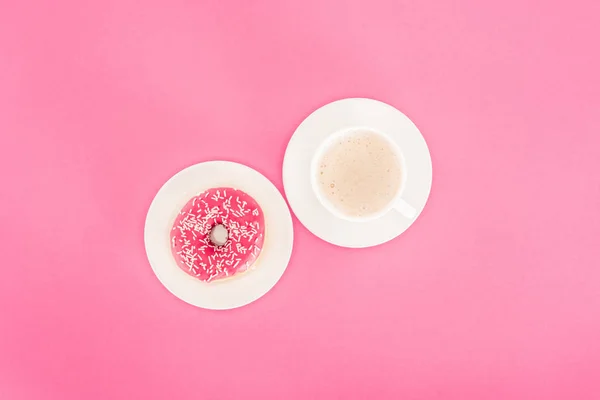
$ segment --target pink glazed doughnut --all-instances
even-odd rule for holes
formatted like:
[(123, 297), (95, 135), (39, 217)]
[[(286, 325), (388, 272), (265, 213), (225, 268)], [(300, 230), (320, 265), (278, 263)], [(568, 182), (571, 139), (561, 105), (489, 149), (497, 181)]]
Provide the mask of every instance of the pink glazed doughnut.
[(264, 215), (261, 208), (254, 199), (243, 191), (224, 187), (210, 189), (192, 198), (182, 209), (175, 220), (170, 236), (172, 252), (178, 266), (190, 275), (206, 282), (210, 282), (230, 277), (245, 271), (252, 266), (260, 254), (264, 240)]

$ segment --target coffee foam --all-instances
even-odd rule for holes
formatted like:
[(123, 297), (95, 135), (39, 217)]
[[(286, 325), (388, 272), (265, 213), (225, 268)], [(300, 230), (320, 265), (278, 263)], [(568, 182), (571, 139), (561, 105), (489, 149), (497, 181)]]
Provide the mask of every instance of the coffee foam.
[(359, 130), (347, 133), (333, 140), (323, 152), (317, 164), (316, 173), (316, 181), (322, 196), (332, 207), (345, 216), (362, 218), (371, 216), (385, 209), (394, 199), (402, 183), (402, 167), (401, 162), (392, 144), (381, 134), (366, 130)]

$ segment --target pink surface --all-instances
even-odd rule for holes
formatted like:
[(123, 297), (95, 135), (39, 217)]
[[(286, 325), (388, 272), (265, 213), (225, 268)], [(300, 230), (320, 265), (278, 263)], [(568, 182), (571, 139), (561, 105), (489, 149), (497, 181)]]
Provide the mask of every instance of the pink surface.
[[(0, 234), (2, 278), (0, 282), (0, 399), (424, 399), (598, 399), (600, 395), (600, 147), (599, 5), (597, 1), (328, 1), (95, 1), (3, 1), (0, 5)], [(279, 284), (260, 301), (232, 312), (207, 311), (189, 306), (168, 293), (153, 274), (144, 254), (142, 230), (147, 206), (163, 182), (181, 168), (207, 159), (232, 159), (255, 167), (282, 188), (280, 168), (286, 143), (298, 123), (313, 110), (331, 100), (353, 96), (373, 97), (395, 105), (416, 121), (431, 146), (435, 185), (423, 216), (405, 235), (380, 247), (363, 250), (337, 248), (318, 240), (295, 220), (296, 243), (291, 263)]]

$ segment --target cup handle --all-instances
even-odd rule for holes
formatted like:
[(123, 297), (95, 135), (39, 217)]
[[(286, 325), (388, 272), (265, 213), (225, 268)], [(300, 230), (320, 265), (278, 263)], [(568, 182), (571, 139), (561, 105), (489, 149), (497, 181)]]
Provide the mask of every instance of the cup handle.
[(409, 204), (404, 200), (401, 197), (396, 203), (393, 208), (407, 218), (412, 219), (416, 217), (417, 213), (416, 209)]

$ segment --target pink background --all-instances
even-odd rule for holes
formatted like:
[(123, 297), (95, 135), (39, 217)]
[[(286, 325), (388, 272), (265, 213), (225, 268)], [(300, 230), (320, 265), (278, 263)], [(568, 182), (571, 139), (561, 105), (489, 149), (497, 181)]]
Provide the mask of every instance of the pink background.
[[(401, 1), (395, 0), (301, 1), (22, 1), (0, 0), (0, 268), (0, 399), (444, 399), (600, 399), (600, 110), (599, 3), (595, 1)], [(317, 239), (295, 220), (296, 243), (291, 263), (278, 286), (254, 304), (228, 313), (193, 308), (174, 297), (157, 281), (145, 257), (142, 232), (146, 210), (161, 184), (179, 169), (207, 159), (229, 159), (250, 164), (282, 189), (281, 166), (285, 146), (296, 126), (312, 110), (332, 100), (354, 96), (373, 97), (395, 105), (416, 121), (431, 147), (434, 166), (433, 193), (422, 217), (406, 234), (384, 246), (363, 250), (337, 248)]]

